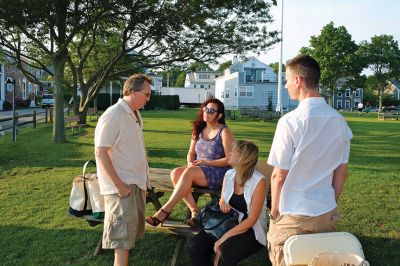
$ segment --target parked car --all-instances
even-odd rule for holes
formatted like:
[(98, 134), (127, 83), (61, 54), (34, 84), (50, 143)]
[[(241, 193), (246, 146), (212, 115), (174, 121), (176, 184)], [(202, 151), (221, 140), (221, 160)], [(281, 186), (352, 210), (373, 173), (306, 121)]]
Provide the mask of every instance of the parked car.
[(41, 104), (42, 108), (49, 108), (54, 106), (54, 98), (53, 94), (43, 94)]
[(376, 107), (371, 107), (370, 110), (370, 112), (378, 112), (378, 108)]

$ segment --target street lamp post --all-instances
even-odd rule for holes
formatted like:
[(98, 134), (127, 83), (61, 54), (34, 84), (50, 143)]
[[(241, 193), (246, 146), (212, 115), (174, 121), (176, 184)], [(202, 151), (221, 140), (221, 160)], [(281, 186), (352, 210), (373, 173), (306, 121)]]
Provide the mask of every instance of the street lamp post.
[(12, 86), (12, 114), (13, 120), (12, 118), (13, 133), (13, 137), (12, 135), (13, 142), (16, 142), (16, 123), (15, 106), (15, 88), (16, 80), (9, 77), (6, 82), (7, 86)]

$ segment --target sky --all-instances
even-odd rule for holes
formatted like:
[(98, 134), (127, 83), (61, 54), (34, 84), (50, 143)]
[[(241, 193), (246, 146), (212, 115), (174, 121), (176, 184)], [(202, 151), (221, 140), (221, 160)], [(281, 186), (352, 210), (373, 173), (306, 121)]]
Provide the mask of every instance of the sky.
[[(345, 26), (347, 30), (352, 36), (353, 40), (358, 44), (364, 40), (370, 41), (372, 36), (384, 34), (391, 35), (400, 43), (400, 1), (396, 0), (283, 0), (284, 5), (283, 18), (283, 54), (282, 52), (283, 64), (287, 60), (297, 55), (301, 47), (309, 45), (310, 36), (318, 36), (321, 30), (324, 26), (332, 21), (336, 27), (341, 26)], [(270, 50), (261, 54), (258, 58), (263, 62), (267, 64), (279, 61), (280, 53), (280, 42)], [(271, 25), (271, 29), (280, 31), (281, 19), (281, 6), (282, 0), (277, 0), (278, 6), (271, 7), (271, 13), (275, 21)], [(232, 55), (220, 59), (220, 63), (232, 59)]]

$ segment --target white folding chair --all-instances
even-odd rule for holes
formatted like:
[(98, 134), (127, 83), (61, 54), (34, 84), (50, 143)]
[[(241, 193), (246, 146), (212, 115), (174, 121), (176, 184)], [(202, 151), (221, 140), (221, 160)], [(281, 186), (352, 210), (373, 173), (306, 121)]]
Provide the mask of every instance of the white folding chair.
[(322, 233), (298, 235), (291, 236), (286, 241), (284, 245), (284, 258), (286, 265), (310, 265), (313, 259), (318, 253), (327, 252), (349, 253), (357, 255), (364, 259), (365, 259), (361, 244), (357, 238), (351, 234), (346, 232), (331, 232), (327, 233)]

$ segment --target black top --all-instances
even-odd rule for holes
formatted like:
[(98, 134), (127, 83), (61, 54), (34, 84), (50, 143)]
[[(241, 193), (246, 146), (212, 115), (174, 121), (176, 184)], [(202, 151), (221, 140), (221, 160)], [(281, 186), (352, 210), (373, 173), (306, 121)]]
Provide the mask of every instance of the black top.
[(247, 209), (247, 205), (244, 198), (244, 194), (237, 194), (233, 193), (233, 194), (229, 201), (229, 204), (238, 211), (244, 214), (243, 220), (247, 218), (247, 214), (248, 210)]

